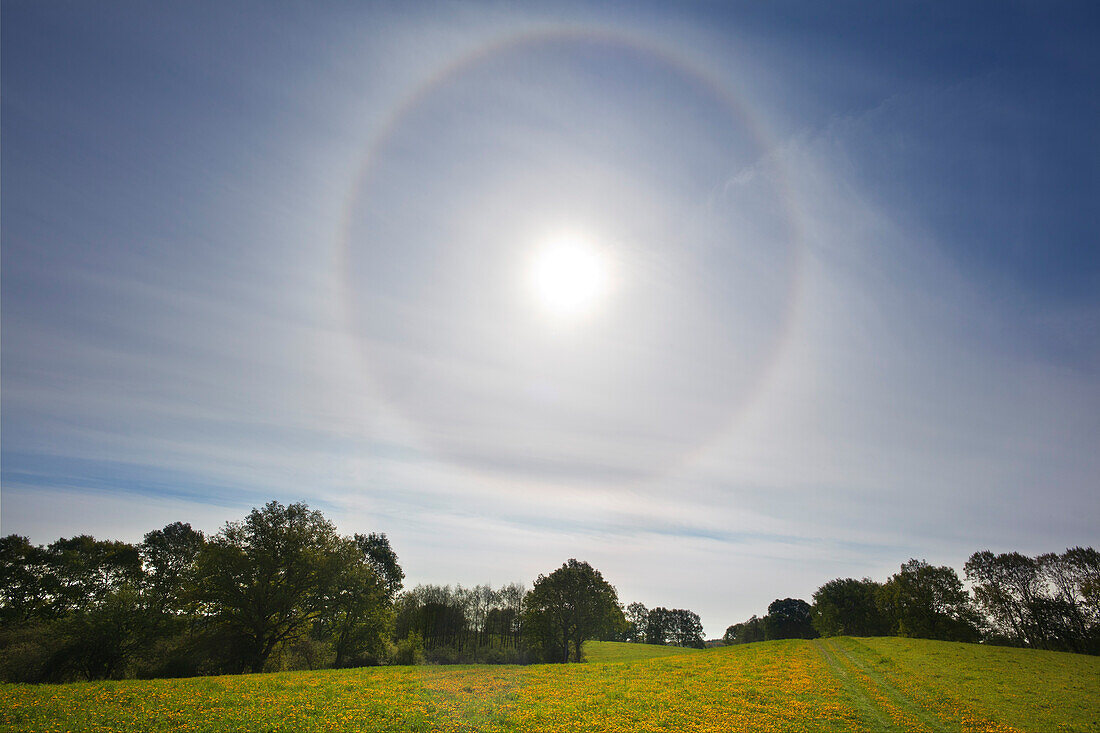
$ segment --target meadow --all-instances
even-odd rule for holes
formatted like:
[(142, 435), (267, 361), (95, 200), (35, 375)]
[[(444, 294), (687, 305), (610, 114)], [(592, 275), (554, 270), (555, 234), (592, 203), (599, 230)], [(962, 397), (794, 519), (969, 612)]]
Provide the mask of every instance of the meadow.
[(1100, 657), (898, 638), (840, 638), (810, 641), (784, 640), (705, 650), (591, 642), (585, 648), (588, 663), (567, 665), (383, 667), (163, 680), (0, 686), (0, 730), (61, 731), (576, 731), (1100, 731)]

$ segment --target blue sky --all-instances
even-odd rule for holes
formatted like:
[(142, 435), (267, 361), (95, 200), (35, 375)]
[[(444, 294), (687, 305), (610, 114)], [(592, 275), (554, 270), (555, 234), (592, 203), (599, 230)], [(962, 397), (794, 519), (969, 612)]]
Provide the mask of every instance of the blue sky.
[[(345, 531), (387, 531), (412, 582), (526, 582), (575, 555), (600, 567), (626, 600), (698, 610), (711, 637), (779, 597), (808, 595), (832, 576), (885, 577), (911, 556), (959, 567), (975, 549), (1041, 552), (1100, 542), (1100, 221), (1100, 60), (1097, 10), (1089, 4), (758, 3), (754, 4), (266, 4), (5, 2), (2, 21), (2, 459), (1, 528), (42, 542), (81, 532), (131, 539), (178, 519), (210, 531), (270, 498), (318, 506)], [(549, 311), (531, 283), (538, 251), (562, 241), (579, 242), (601, 267), (598, 292), (580, 314)]]

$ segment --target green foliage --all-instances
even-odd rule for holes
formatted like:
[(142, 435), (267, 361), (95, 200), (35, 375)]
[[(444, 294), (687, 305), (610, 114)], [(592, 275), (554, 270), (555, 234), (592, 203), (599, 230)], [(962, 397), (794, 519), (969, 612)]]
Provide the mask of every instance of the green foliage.
[(557, 662), (580, 661), (583, 641), (616, 631), (625, 624), (615, 588), (605, 581), (601, 573), (586, 562), (570, 559), (560, 568), (547, 575), (540, 575), (524, 600), (524, 630), (533, 648), (544, 660)]
[(207, 674), (216, 672), (378, 663), (384, 657), (391, 624), (391, 597), (404, 575), (384, 534), (342, 538), (322, 515), (299, 503), (284, 507), (272, 502), (239, 522), (231, 523), (209, 541), (185, 523), (175, 523), (148, 533), (139, 546), (81, 535), (38, 548), (19, 535), (0, 539), (0, 679), (28, 682)]
[(190, 609), (188, 592), (195, 584), (195, 561), (205, 545), (205, 538), (202, 532), (194, 530), (188, 523), (175, 522), (161, 529), (148, 532), (139, 548), (145, 571), (145, 585), (150, 605), (154, 611), (167, 617), (180, 616)]
[(423, 640), (419, 633), (414, 631), (396, 643), (390, 653), (390, 660), (392, 664), (403, 665), (412, 665), (423, 664), (425, 660)]
[(372, 533), (365, 535), (357, 533), (354, 537), (354, 541), (360, 551), (364, 556), (368, 565), (377, 577), (384, 583), (389, 599), (393, 600), (401, 589), (405, 575), (398, 562), (398, 559), (385, 533)]
[(1100, 653), (1100, 554), (1091, 548), (1075, 547), (1062, 554), (1051, 553), (1032, 558), (1016, 553), (994, 554), (988, 551), (974, 553), (965, 565), (966, 577), (973, 583), (975, 601), (985, 614), (988, 635), (1009, 644), (1059, 650)]
[(233, 643), (227, 651), (238, 670), (259, 672), (278, 645), (294, 639), (322, 614), (325, 599), (341, 575), (341, 543), (332, 524), (318, 512), (309, 510), (304, 504), (283, 505), (273, 501), (260, 510), (254, 509), (244, 521), (229, 524), (204, 546), (196, 562), (197, 583), (196, 596), (204, 613), (230, 632)]
[(659, 606), (647, 612), (644, 637), (645, 643), (653, 645), (671, 644), (684, 647), (704, 648), (703, 629), (699, 615), (686, 609), (668, 609)]
[[(333, 549), (337, 571), (330, 584), (324, 591), (317, 625), (321, 638), (330, 639), (334, 655), (333, 666), (340, 667), (378, 664), (384, 656), (386, 638), (392, 625), (391, 603), (393, 583), (393, 574), (389, 579), (379, 574), (371, 549), (359, 541), (360, 534), (354, 541), (338, 541)], [(392, 557), (392, 567), (396, 567), (396, 559), (386, 541), (387, 555)]]
[(421, 585), (400, 595), (395, 605), (394, 638), (400, 640), (415, 632), (423, 641), (426, 660), (437, 663), (506, 662), (524, 662), (528, 660), (528, 653), (521, 634), (522, 605), (526, 591), (521, 584), (509, 584), (496, 589), (484, 584), (474, 587)]
[(978, 626), (980, 619), (971, 604), (970, 599), (954, 569), (945, 566), (935, 567), (924, 561), (912, 559), (901, 566), (901, 570), (885, 583), (879, 594), (879, 607), (889, 621), (891, 631), (898, 636), (955, 641), (976, 642), (980, 637)]
[(723, 637), (724, 644), (728, 645), (754, 643), (765, 640), (765, 627), (764, 620), (753, 615), (747, 621), (732, 625), (727, 628)]
[(648, 623), (649, 611), (645, 605), (639, 602), (633, 602), (626, 607), (624, 617), (627, 623), (623, 633), (623, 640), (633, 642), (641, 642), (645, 640), (645, 634)]
[(45, 549), (31, 544), (28, 538), (16, 535), (0, 538), (0, 622), (6, 625), (25, 623), (35, 619), (51, 618), (56, 615), (53, 600), (56, 594), (55, 579), (51, 572), (51, 558)]
[(765, 639), (771, 640), (799, 638), (806, 639), (814, 638), (818, 635), (811, 622), (811, 607), (807, 602), (801, 599), (786, 598), (773, 601), (768, 608), (768, 615), (764, 618)]
[(879, 636), (888, 633), (888, 622), (879, 609), (878, 598), (882, 585), (868, 578), (861, 580), (848, 578), (831, 580), (820, 587), (813, 595), (812, 622), (815, 630), (822, 636)]

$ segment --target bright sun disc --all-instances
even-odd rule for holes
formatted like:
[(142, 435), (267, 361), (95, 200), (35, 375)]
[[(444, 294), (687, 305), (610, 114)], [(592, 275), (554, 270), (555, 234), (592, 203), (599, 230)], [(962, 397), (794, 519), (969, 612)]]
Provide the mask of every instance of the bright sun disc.
[(536, 253), (532, 261), (530, 273), (531, 286), (536, 299), (545, 310), (554, 315), (571, 316), (590, 311), (607, 287), (607, 265), (601, 253), (582, 239), (570, 237), (551, 240)]

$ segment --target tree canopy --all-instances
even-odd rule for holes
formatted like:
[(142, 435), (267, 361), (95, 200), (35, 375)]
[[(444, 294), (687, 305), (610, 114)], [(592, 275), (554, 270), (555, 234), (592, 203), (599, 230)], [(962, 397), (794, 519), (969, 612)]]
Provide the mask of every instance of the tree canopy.
[(547, 661), (581, 661), (581, 648), (584, 641), (611, 633), (626, 625), (615, 588), (604, 579), (601, 573), (586, 562), (571, 559), (548, 575), (539, 575), (524, 601), (524, 620), (525, 630), (532, 644)]
[(882, 585), (868, 578), (861, 580), (847, 578), (830, 580), (813, 593), (813, 609), (812, 622), (815, 629), (822, 636), (848, 635), (853, 636), (879, 636), (887, 633), (889, 624), (879, 607), (879, 597)]

